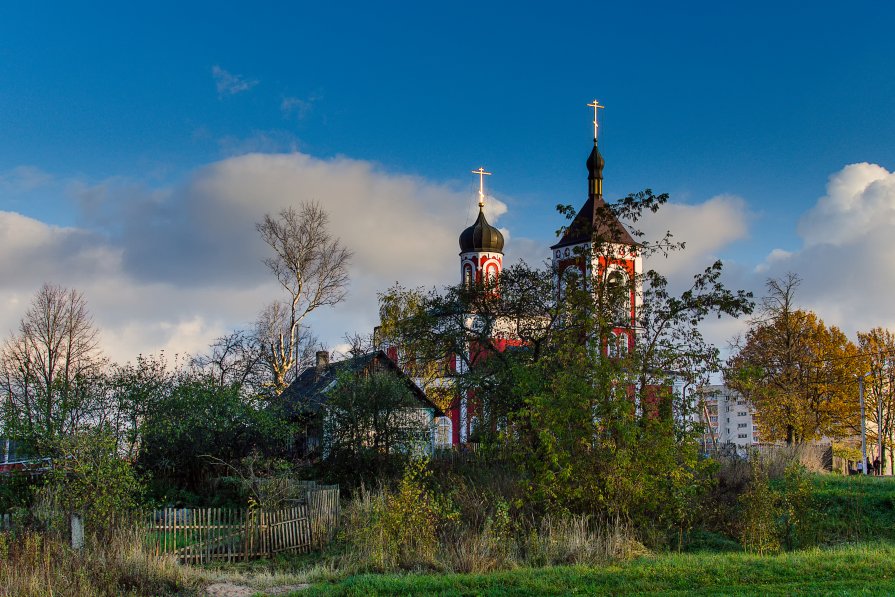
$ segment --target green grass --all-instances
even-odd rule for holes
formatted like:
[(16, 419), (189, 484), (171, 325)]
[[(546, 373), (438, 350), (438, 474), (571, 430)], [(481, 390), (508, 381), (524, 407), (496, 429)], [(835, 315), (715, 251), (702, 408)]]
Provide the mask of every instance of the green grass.
[(820, 532), (823, 541), (831, 543), (846, 541), (871, 540), (878, 539), (895, 541), (895, 477), (816, 475), (814, 479), (817, 508), (821, 515)]
[(386, 595), (403, 594), (474, 595), (651, 595), (895, 595), (895, 543), (873, 543), (802, 551), (773, 556), (761, 556), (738, 553), (669, 554), (640, 558), (634, 561), (603, 567), (552, 567), (537, 569), (521, 569), (484, 575), (460, 574), (366, 574), (349, 577), (335, 584), (318, 584), (301, 595)]

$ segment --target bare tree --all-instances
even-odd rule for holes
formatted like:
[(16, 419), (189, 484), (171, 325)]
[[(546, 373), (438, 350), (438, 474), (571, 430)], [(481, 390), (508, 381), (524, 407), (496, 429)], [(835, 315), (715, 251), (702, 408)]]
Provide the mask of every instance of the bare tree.
[(298, 351), (302, 322), (307, 315), (319, 307), (335, 305), (345, 299), (348, 282), (348, 267), (353, 253), (328, 231), (329, 216), (318, 203), (304, 203), (297, 211), (290, 207), (279, 212), (276, 219), (269, 214), (256, 226), (262, 238), (273, 250), (274, 255), (264, 261), (286, 292), (287, 299), (271, 304), (259, 318), (259, 336), (263, 344), (263, 359), (271, 373), (273, 389), (278, 393), (283, 391), (288, 384), (287, 377), (295, 369), (299, 356)]
[(238, 385), (254, 391), (259, 391), (264, 377), (261, 340), (259, 335), (247, 330), (236, 330), (216, 339), (211, 345), (208, 353), (195, 356), (192, 360), (192, 365), (210, 376), (218, 386)]
[(19, 326), (18, 332), (8, 339), (0, 354), (0, 389), (4, 396), (3, 410), (5, 426), (38, 442), (71, 432), (92, 421), (101, 402), (101, 378), (103, 362), (98, 349), (97, 332), (83, 295), (76, 290), (45, 284), (37, 293)]

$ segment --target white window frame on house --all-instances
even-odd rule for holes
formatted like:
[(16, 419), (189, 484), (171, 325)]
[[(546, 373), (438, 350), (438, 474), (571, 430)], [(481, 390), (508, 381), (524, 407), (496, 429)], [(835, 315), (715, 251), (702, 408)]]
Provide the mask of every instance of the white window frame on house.
[(453, 424), (450, 418), (446, 416), (437, 417), (435, 423), (435, 446), (438, 448), (448, 447), (452, 445), (453, 439)]

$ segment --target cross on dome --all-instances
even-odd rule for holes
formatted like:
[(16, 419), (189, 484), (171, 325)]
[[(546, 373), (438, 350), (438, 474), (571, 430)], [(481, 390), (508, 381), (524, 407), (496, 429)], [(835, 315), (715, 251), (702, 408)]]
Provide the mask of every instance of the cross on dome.
[(594, 141), (596, 145), (598, 135), (598, 109), (603, 109), (606, 107), (599, 104), (598, 100), (594, 99), (592, 103), (587, 104), (588, 107), (592, 107), (594, 111), (594, 118), (593, 122), (594, 128)]
[(484, 205), (484, 200), (485, 196), (483, 183), (485, 175), (491, 175), (492, 173), (485, 171), (483, 167), (480, 167), (479, 169), (471, 171), (474, 175), (475, 174), (479, 175), (480, 181), (480, 187), (478, 192), (479, 198), (479, 206), (481, 209)]

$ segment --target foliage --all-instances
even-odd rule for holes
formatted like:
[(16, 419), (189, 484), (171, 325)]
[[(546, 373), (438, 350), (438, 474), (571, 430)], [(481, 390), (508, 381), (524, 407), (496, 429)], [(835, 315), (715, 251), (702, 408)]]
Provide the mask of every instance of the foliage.
[(412, 460), (407, 466), (404, 474), (395, 490), (372, 494), (362, 491), (362, 496), (347, 513), (349, 522), (345, 531), (347, 541), (364, 559), (369, 567), (379, 570), (433, 566), (438, 546), (438, 531), (454, 517), (447, 502), (432, 492), (429, 484), (431, 475), (424, 460)]
[(777, 505), (777, 497), (770, 486), (765, 467), (761, 464), (761, 460), (757, 458), (751, 462), (751, 479), (747, 490), (740, 496), (739, 501), (742, 508), (740, 536), (740, 540), (745, 549), (760, 555), (777, 553), (781, 547), (778, 534), (777, 523), (778, 512)]
[(858, 350), (839, 328), (826, 326), (814, 313), (797, 309), (792, 301), (800, 279), (790, 273), (785, 279), (768, 281), (769, 294), (764, 300), (760, 315), (752, 320), (744, 340), (739, 343), (725, 373), (726, 384), (742, 393), (756, 408), (759, 427), (764, 441), (784, 440), (789, 444), (816, 439), (823, 435), (838, 436), (853, 429), (858, 416), (854, 372)]
[(349, 486), (390, 477), (402, 469), (407, 459), (429, 447), (431, 434), (428, 417), (411, 391), (406, 380), (387, 370), (359, 373), (350, 371), (342, 372), (322, 409), (324, 452), (324, 464), (329, 477)]
[(203, 375), (182, 373), (173, 382), (147, 415), (141, 427), (143, 439), (137, 461), (141, 469), (170, 480), (178, 487), (195, 488), (213, 473), (214, 464), (209, 457), (234, 464), (257, 448), (273, 456), (284, 450), (294, 431), (276, 404), (255, 405), (242, 394), (239, 387), (234, 385), (221, 387), (213, 380)]
[(179, 565), (170, 558), (158, 557), (148, 551), (140, 533), (132, 529), (123, 528), (100, 536), (88, 534), (85, 548), (75, 551), (65, 541), (33, 532), (27, 532), (16, 538), (7, 533), (0, 533), (0, 595), (14, 595), (18, 597), (42, 597), (48, 595), (64, 595), (74, 597), (181, 594), (199, 589), (200, 579), (190, 569)]
[(52, 469), (46, 474), (45, 484), (40, 491), (41, 497), (50, 509), (57, 509), (62, 512), (76, 512), (84, 515), (87, 523), (97, 528), (104, 528), (116, 515), (133, 509), (139, 502), (142, 486), (137, 477), (130, 462), (121, 458), (116, 451), (116, 438), (109, 430), (97, 428), (60, 439), (54, 451), (60, 456), (53, 461)]

